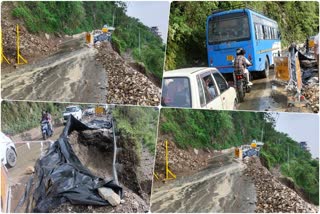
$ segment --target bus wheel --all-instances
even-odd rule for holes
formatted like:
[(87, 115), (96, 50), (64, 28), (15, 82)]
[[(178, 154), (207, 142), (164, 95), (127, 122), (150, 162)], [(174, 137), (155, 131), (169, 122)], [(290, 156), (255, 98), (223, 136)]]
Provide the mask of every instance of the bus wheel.
[(269, 74), (270, 67), (268, 58), (266, 58), (265, 61), (265, 68), (262, 74), (263, 79), (264, 78), (266, 78), (270, 75)]

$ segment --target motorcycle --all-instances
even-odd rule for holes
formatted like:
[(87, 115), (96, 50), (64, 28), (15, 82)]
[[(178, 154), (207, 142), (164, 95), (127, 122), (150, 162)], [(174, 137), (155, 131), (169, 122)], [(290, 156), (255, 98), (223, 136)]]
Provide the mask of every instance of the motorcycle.
[(235, 83), (237, 94), (237, 95), (239, 102), (243, 102), (244, 101), (245, 93), (250, 93), (251, 89), (251, 87), (252, 86), (248, 85), (248, 81), (246, 77), (243, 73), (236, 73), (235, 76)]
[(49, 122), (45, 120), (41, 122), (41, 129), (43, 140), (45, 140), (49, 137), (51, 137), (53, 133), (52, 132), (52, 131), (49, 127)]

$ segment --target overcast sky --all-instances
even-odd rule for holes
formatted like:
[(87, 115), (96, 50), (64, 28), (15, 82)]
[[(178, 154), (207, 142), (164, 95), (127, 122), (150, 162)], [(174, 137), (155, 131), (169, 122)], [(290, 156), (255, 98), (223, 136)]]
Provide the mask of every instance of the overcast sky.
[(164, 43), (166, 43), (167, 37), (168, 25), (170, 8), (170, 4), (169, 2), (161, 1), (128, 1), (130, 2), (126, 2), (127, 6), (127, 15), (133, 17), (137, 18), (145, 25), (149, 27), (157, 26), (158, 28)]
[(286, 133), (294, 140), (298, 142), (302, 141), (306, 141), (311, 153), (314, 158), (319, 156), (319, 115), (313, 114), (291, 113), (280, 113), (276, 125), (276, 130)]

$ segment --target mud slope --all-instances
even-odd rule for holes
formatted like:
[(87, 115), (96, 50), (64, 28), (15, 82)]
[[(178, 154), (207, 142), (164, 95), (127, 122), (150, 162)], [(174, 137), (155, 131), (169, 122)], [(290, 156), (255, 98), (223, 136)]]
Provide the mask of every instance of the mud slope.
[(102, 66), (95, 62), (94, 57), (97, 52), (96, 49), (84, 47), (80, 44), (84, 41), (75, 39), (77, 40), (70, 40), (61, 47), (61, 51), (44, 59), (38, 61), (33, 64), (23, 65), (13, 72), (2, 74), (2, 95), (4, 99), (25, 100), (58, 101), (91, 102), (103, 102), (106, 93), (105, 88), (101, 91), (101, 85), (105, 85), (106, 79), (106, 74)]

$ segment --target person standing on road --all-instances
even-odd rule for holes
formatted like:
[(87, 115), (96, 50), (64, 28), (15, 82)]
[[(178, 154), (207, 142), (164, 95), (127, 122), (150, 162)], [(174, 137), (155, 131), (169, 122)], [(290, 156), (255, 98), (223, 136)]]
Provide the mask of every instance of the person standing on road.
[(315, 57), (317, 61), (317, 66), (319, 71), (319, 25), (317, 28), (317, 34), (314, 39), (314, 51)]
[(250, 61), (245, 57), (245, 53), (246, 53), (244, 49), (242, 48), (238, 48), (236, 52), (236, 58), (234, 62), (234, 73), (242, 73), (246, 76), (247, 82), (247, 84), (250, 86), (254, 84), (251, 82), (250, 81), (249, 72), (247, 68), (247, 66), (248, 66), (252, 65)]

